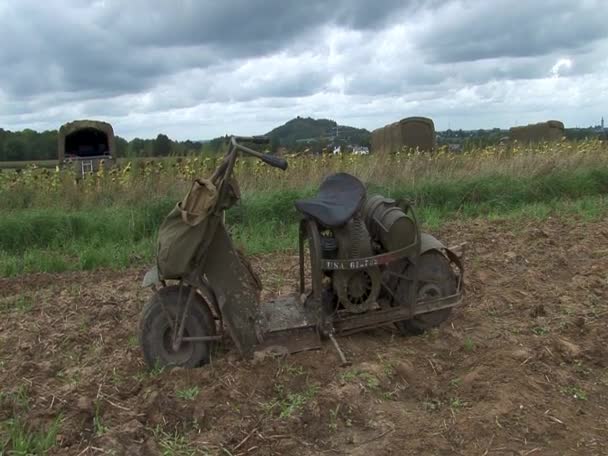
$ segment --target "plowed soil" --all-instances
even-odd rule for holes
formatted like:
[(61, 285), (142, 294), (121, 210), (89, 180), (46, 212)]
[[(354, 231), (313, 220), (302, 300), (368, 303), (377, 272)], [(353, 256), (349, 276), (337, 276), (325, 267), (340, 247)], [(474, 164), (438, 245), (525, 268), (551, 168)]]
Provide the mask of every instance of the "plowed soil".
[[(440, 328), (419, 336), (400, 336), (392, 326), (338, 340), (353, 364), (343, 368), (330, 342), (320, 350), (282, 358), (242, 361), (229, 343), (208, 366), (194, 370), (147, 371), (144, 367), (136, 336), (139, 313), (150, 292), (139, 287), (144, 270), (28, 276), (0, 281), (0, 423), (19, 416), (33, 432), (47, 427), (59, 415), (62, 423), (52, 454), (81, 455), (103, 454), (132, 455), (304, 455), (330, 454), (367, 455), (608, 455), (608, 219), (593, 222), (551, 219), (542, 222), (486, 221), (451, 224), (434, 234), (448, 244), (468, 241), (465, 303)], [(296, 281), (296, 256), (254, 257), (253, 263), (265, 284), (267, 295), (291, 291)]]

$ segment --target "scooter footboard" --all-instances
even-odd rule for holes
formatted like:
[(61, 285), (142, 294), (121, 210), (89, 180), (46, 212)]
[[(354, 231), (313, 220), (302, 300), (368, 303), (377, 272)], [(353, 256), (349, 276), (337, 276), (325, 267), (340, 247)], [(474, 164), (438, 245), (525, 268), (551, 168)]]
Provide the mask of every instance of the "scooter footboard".
[(294, 353), (307, 350), (319, 349), (321, 345), (320, 337), (316, 328), (316, 320), (299, 298), (299, 294), (292, 294), (281, 296), (260, 305), (258, 325), (262, 332), (262, 342), (256, 346), (255, 351), (260, 352), (268, 351), (280, 353)]

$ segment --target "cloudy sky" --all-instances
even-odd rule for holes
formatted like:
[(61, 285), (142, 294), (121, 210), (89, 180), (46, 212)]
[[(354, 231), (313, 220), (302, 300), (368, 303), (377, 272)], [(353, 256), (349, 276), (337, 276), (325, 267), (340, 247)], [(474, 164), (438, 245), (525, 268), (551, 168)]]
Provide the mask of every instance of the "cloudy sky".
[(373, 129), (407, 116), (421, 115), (433, 118), (437, 128), (491, 128), (554, 119), (563, 120), (567, 127), (597, 125), (602, 114), (608, 119), (608, 0), (599, 0), (239, 0), (0, 0), (0, 127), (7, 129), (54, 129), (69, 120), (89, 118), (111, 121), (117, 134), (126, 138), (155, 136), (159, 131), (177, 139), (203, 139), (225, 134), (261, 134), (297, 115), (330, 118), (342, 124)]

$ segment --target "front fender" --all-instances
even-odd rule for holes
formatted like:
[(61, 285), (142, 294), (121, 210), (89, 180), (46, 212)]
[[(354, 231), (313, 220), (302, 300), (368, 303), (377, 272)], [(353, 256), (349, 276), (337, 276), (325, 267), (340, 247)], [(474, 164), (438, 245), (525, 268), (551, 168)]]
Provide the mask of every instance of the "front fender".
[(143, 279), (142, 283), (142, 287), (145, 288), (161, 284), (159, 273), (157, 266), (155, 264), (151, 269), (147, 271)]

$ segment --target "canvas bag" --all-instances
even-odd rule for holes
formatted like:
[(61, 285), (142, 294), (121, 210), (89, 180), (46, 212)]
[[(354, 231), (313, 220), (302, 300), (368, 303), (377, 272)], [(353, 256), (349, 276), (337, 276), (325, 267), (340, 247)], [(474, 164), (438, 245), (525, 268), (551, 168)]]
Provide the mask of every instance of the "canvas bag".
[(194, 181), (190, 190), (183, 200), (178, 202), (162, 223), (159, 229), (157, 251), (157, 266), (160, 279), (177, 279), (183, 277), (192, 270), (191, 264), (204, 237), (208, 223), (208, 215), (215, 205), (218, 197), (217, 189), (213, 183), (206, 179), (199, 178)]

